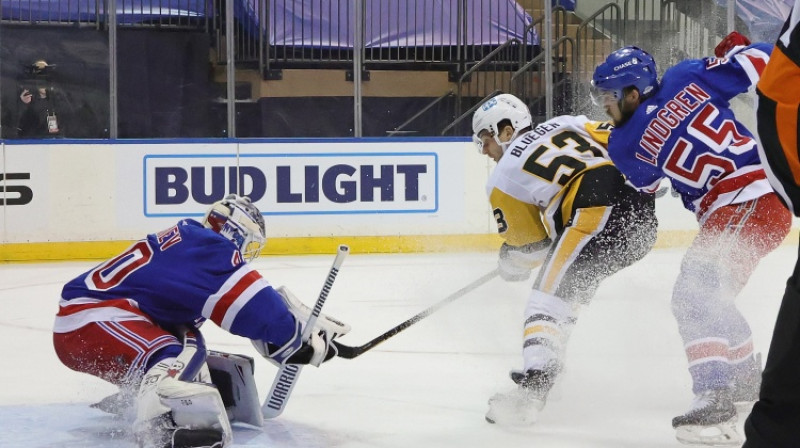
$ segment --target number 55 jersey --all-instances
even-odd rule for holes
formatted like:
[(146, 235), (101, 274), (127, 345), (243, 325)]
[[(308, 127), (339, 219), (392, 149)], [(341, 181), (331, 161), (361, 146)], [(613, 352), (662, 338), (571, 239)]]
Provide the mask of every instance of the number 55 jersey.
[(729, 53), (723, 58), (709, 58), (685, 60), (670, 68), (663, 75), (660, 87), (654, 95), (640, 104), (628, 121), (614, 129), (609, 139), (608, 152), (615, 165), (625, 174), (629, 183), (642, 191), (655, 191), (664, 177), (669, 178), (673, 189), (679, 193), (686, 208), (695, 213), (699, 222), (720, 207), (749, 201), (772, 191), (758, 156), (756, 142), (753, 136), (735, 117), (729, 106), (730, 99), (751, 89), (757, 82), (769, 59), (773, 45), (758, 43)]

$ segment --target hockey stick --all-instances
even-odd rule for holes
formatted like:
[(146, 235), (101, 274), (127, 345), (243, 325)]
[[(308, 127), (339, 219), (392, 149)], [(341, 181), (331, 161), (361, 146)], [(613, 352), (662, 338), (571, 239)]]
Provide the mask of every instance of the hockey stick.
[[(285, 364), (279, 370), (268, 393), (262, 406), (262, 413), (265, 418), (274, 418), (279, 416), (283, 411), (303, 366), (296, 364)], [(326, 278), (325, 282), (302, 334), (302, 340), (308, 341), (314, 329), (314, 325), (319, 315), (345, 257), (349, 251), (349, 247), (345, 245), (340, 245), (335, 258)]]
[(334, 344), (338, 351), (337, 356), (346, 359), (353, 359), (370, 350), (384, 341), (390, 338), (435, 312), (444, 306), (463, 296), (497, 276), (499, 271), (494, 269), (435, 304), (368, 342), (360, 346), (348, 346), (340, 343), (334, 340)]

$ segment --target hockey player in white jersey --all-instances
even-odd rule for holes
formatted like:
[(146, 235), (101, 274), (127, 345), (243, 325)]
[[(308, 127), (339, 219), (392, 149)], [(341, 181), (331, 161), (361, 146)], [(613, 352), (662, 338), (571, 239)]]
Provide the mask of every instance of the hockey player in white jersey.
[(479, 151), (498, 162), (488, 182), (487, 191), (500, 236), (504, 239), (499, 255), (499, 274), (508, 281), (523, 281), (529, 278), (533, 268), (541, 265), (525, 309), (522, 346), (523, 370), (511, 371), (511, 378), (518, 385), (512, 392), (497, 394), (490, 399), (486, 420), (492, 423), (515, 425), (532, 423), (541, 409), (563, 365), (563, 351), (581, 306), (588, 304), (603, 279), (643, 258), (655, 243), (657, 222), (654, 211), (654, 196), (637, 192), (625, 184), (625, 180), (608, 158), (604, 147), (611, 127), (610, 123), (590, 121), (586, 116), (560, 116), (534, 126), (527, 106), (514, 95), (502, 94), (487, 100), (473, 115), (473, 139)]

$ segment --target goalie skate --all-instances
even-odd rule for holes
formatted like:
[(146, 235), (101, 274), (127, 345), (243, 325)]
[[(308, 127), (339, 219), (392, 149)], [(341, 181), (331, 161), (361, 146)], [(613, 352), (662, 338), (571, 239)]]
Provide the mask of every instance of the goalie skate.
[(694, 400), (691, 409), (685, 414), (674, 418), (672, 424), (676, 431), (676, 439), (682, 443), (689, 445), (724, 446), (739, 446), (742, 442), (741, 438), (736, 430), (737, 412), (732, 400), (731, 391), (727, 389), (710, 390), (697, 395)]
[(222, 430), (207, 428), (202, 429), (198, 428), (178, 427), (175, 422), (171, 412), (153, 419), (140, 427), (134, 435), (138, 447), (143, 448), (223, 448), (225, 443), (225, 436)]
[(487, 422), (511, 426), (523, 426), (535, 423), (538, 417), (539, 412), (544, 408), (548, 394), (553, 385), (554, 379), (559, 370), (556, 366), (540, 370), (531, 369), (526, 372), (512, 371), (510, 375), (512, 380), (519, 386), (511, 392), (495, 394), (489, 401), (489, 409), (485, 417)]

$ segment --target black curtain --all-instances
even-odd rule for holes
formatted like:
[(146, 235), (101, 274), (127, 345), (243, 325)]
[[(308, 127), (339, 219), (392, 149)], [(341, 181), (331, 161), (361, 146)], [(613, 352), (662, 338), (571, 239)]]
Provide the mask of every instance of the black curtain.
[(220, 125), (224, 130), (225, 122), (221, 124), (211, 123), (212, 85), (210, 81), (210, 69), (209, 58), (210, 38), (206, 33), (183, 31), (164, 31), (148, 29), (119, 29), (118, 34), (118, 82), (119, 138), (130, 138), (219, 137)]
[[(281, 98), (263, 98), (258, 101), (261, 106), (261, 124), (260, 135), (264, 137), (353, 137), (354, 108), (353, 97), (283, 97)], [(433, 102), (436, 98), (422, 97), (363, 97), (362, 106), (362, 131), (364, 136), (383, 137)], [(455, 101), (453, 96), (443, 100), (407, 125), (401, 135), (414, 136), (439, 136), (442, 129), (454, 119)], [(244, 131), (240, 127), (239, 136), (256, 136), (254, 132)]]

